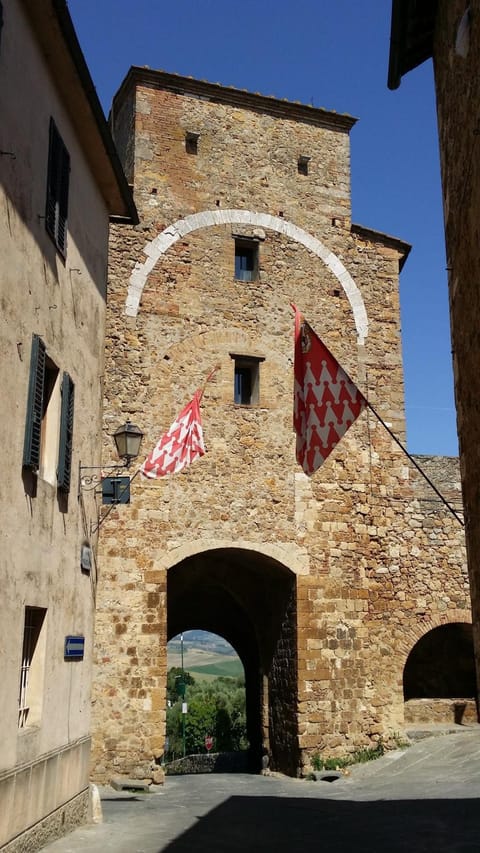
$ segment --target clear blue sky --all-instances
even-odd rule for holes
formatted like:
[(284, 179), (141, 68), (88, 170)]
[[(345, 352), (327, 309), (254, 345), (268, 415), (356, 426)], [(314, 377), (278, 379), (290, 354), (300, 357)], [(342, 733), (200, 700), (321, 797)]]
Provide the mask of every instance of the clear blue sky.
[(451, 361), (447, 287), (433, 73), (430, 61), (409, 74), (395, 93), (386, 86), (390, 28), (390, 0), (295, 0), (184, 0), (170, 3), (158, 0), (69, 0), (69, 6), (89, 68), (106, 112), (130, 65), (143, 65), (351, 114), (361, 119), (351, 132), (353, 221), (396, 236), (414, 245), (401, 276), (401, 300), (406, 393), (408, 449), (414, 453), (457, 455), (457, 445)]

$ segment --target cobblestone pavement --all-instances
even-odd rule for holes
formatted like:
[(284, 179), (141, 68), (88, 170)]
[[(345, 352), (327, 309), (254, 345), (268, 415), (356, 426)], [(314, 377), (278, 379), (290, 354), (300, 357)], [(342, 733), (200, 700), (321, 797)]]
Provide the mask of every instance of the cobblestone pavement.
[(103, 823), (82, 828), (43, 849), (48, 853), (162, 853), (197, 853), (229, 853), (235, 851), (270, 851), (277, 853), (304, 851), (374, 853), (480, 853), (480, 729), (425, 739), (405, 750), (393, 752), (374, 762), (352, 768), (351, 774), (334, 782), (297, 780), (279, 776), (217, 775), (169, 777), (161, 792), (143, 795), (102, 789)]

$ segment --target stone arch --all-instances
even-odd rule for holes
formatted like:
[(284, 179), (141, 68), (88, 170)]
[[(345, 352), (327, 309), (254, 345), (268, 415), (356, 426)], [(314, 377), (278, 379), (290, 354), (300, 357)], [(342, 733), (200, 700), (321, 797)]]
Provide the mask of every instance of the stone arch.
[(169, 551), (159, 553), (157, 561), (159, 568), (168, 570), (189, 557), (214, 551), (240, 550), (263, 556), (267, 559), (271, 559), (283, 565), (295, 575), (300, 575), (308, 574), (310, 570), (308, 552), (294, 543), (277, 544), (260, 542), (259, 543), (241, 539), (236, 540), (234, 547), (230, 540), (218, 539), (198, 539), (192, 542), (188, 542)]
[(138, 313), (141, 296), (148, 276), (160, 257), (179, 239), (196, 230), (213, 226), (232, 224), (241, 224), (268, 229), (284, 235), (302, 245), (320, 259), (335, 277), (343, 289), (350, 303), (357, 331), (358, 343), (363, 344), (368, 332), (368, 318), (363, 298), (358, 287), (340, 259), (319, 240), (293, 223), (280, 217), (264, 213), (232, 209), (220, 210), (204, 210), (179, 220), (171, 224), (145, 246), (143, 250), (148, 259), (143, 263), (137, 262), (130, 278), (125, 308), (125, 315), (135, 317)]
[(299, 766), (297, 703), (297, 651), (296, 578), (294, 572), (265, 549), (246, 547), (239, 543), (202, 550), (198, 547), (190, 546), (176, 551), (177, 561), (170, 560), (167, 576), (167, 637), (171, 638), (181, 632), (192, 628), (209, 631), (225, 638), (238, 653), (245, 670), (247, 717), (247, 731), (250, 744), (250, 765), (252, 770), (260, 770), (262, 755), (267, 751), (270, 755), (272, 768), (295, 776)]
[(398, 650), (402, 659), (401, 664), (402, 670), (413, 647), (426, 633), (432, 629), (449, 623), (458, 622), (471, 623), (471, 614), (470, 610), (458, 608), (452, 609), (444, 613), (438, 613), (430, 614), (418, 621), (413, 622), (404, 632), (402, 639), (398, 643)]
[(473, 698), (476, 694), (475, 663), (473, 649), (473, 632), (471, 623), (463, 622), (449, 622), (430, 629), (415, 643), (406, 660), (403, 673), (404, 701), (412, 699), (449, 699), (461, 697)]

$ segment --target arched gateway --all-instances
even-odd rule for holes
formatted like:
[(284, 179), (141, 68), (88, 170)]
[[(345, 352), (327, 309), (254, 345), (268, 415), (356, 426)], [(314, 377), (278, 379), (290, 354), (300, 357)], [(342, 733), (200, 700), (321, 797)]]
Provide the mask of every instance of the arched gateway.
[(250, 765), (252, 769), (260, 770), (262, 753), (269, 752), (271, 767), (294, 776), (299, 764), (297, 705), (297, 624), (295, 575), (278, 561), (257, 552), (232, 547), (205, 551), (185, 559), (168, 570), (167, 587), (168, 639), (191, 627), (220, 634), (234, 647), (242, 661), (245, 672), (247, 719), (247, 733), (250, 745)]
[[(207, 453), (180, 473), (148, 482), (136, 476), (131, 488), (131, 503), (114, 509), (100, 528), (93, 719), (95, 780), (106, 781), (116, 775), (158, 779), (165, 742), (167, 639), (183, 629), (202, 628), (220, 633), (237, 649), (246, 668), (249, 734), (254, 767), (265, 749), (273, 767), (294, 774), (310, 769), (313, 755), (338, 756), (389, 738), (404, 729), (403, 671), (408, 653), (427, 626), (468, 619), (468, 589), (462, 528), (420, 478), (388, 433), (365, 410), (310, 479), (296, 464), (293, 428), (293, 302), (399, 438), (405, 435), (398, 276), (409, 249), (401, 240), (351, 223), (349, 157), (351, 117), (145, 69), (132, 69), (114, 101), (111, 123), (142, 220), (137, 228), (112, 227), (104, 388), (105, 434), (129, 418), (141, 427), (147, 454), (215, 367), (220, 367), (204, 391), (201, 410)], [(453, 502), (460, 502), (456, 461), (431, 458), (420, 461)], [(106, 443), (104, 465), (112, 460)]]

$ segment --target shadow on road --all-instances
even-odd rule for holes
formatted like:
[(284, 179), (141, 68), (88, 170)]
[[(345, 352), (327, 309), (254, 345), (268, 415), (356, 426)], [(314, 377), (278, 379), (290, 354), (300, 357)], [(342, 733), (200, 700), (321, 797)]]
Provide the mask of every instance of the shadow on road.
[(197, 851), (216, 853), (270, 851), (296, 853), (301, 850), (340, 853), (435, 853), (477, 853), (480, 849), (480, 818), (479, 805), (477, 799), (451, 800), (409, 800), (361, 802), (280, 797), (242, 797), (231, 797), (199, 820), (197, 824), (161, 850), (170, 853), (193, 853)]

